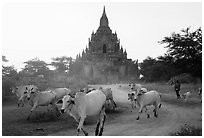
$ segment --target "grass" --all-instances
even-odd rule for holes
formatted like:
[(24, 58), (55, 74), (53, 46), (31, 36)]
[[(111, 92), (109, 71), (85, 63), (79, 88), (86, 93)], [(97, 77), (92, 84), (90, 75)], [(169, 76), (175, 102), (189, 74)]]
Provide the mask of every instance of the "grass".
[(170, 136), (202, 136), (202, 129), (194, 126), (192, 126), (185, 124), (185, 125), (181, 127), (179, 131), (170, 133)]

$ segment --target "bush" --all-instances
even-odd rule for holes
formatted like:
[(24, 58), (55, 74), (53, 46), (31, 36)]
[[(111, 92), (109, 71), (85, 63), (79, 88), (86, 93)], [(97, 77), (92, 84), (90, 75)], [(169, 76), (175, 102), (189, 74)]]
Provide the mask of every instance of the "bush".
[(189, 74), (185, 73), (183, 73), (181, 74), (173, 77), (169, 80), (169, 84), (174, 84), (176, 80), (178, 80), (182, 83), (193, 83), (191, 82), (195, 81), (193, 77)]
[(202, 136), (202, 128), (197, 128), (194, 126), (190, 126), (186, 124), (185, 125), (181, 127), (179, 131), (171, 133), (169, 134), (172, 136)]

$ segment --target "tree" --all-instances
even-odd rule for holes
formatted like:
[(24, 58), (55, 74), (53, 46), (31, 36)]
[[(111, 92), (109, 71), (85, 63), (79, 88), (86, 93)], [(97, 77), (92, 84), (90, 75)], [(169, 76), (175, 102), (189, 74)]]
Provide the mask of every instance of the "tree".
[(48, 65), (47, 63), (43, 61), (36, 58), (29, 60), (25, 62), (24, 63), (26, 64), (24, 68), (21, 72), (22, 72), (30, 76), (34, 76), (41, 75), (47, 76), (49, 72), (49, 68), (47, 67)]
[(180, 69), (180, 72), (178, 73), (189, 73), (193, 75), (195, 77), (202, 77), (202, 32), (201, 28), (200, 28), (195, 31), (191, 31), (190, 33), (190, 29), (189, 27), (186, 29), (181, 30), (181, 33), (172, 33), (171, 36), (167, 37), (163, 37), (165, 38), (161, 41), (158, 42), (161, 44), (166, 44), (168, 45), (164, 47), (167, 48), (167, 54), (174, 59), (173, 60), (173, 61), (176, 67)]
[(141, 63), (140, 64), (140, 72), (143, 76), (143, 80), (150, 82), (153, 81), (166, 81), (170, 79), (176, 72), (175, 66), (174, 65), (172, 61), (172, 58), (167, 55), (163, 56), (161, 56), (155, 59), (150, 57), (148, 57)]
[(68, 57), (64, 56), (60, 57), (52, 58), (53, 62), (52, 61), (50, 65), (54, 67), (55, 67), (55, 71), (59, 73), (65, 73), (69, 72), (70, 66), (73, 62), (73, 61), (72, 57)]
[[(16, 68), (15, 70), (14, 66), (6, 66), (2, 65), (2, 91), (3, 99), (10, 94), (12, 93), (9, 93), (11, 87), (15, 86), (16, 82), (17, 74)], [(2, 56), (2, 62), (4, 63), (10, 61), (6, 59), (6, 56)]]
[[(5, 77), (12, 77), (17, 75), (17, 72), (15, 68), (13, 67), (15, 66), (4, 66), (2, 63), (2, 75), (3, 79)], [(3, 63), (8, 62), (8, 59), (7, 61), (6, 56), (2, 56), (2, 61)]]
[(156, 61), (156, 59), (149, 57), (148, 57), (141, 63), (140, 64), (140, 74), (142, 74), (143, 75), (145, 80), (148, 81), (153, 81), (152, 78), (153, 78), (152, 75), (154, 74), (153, 71), (152, 67), (155, 65)]

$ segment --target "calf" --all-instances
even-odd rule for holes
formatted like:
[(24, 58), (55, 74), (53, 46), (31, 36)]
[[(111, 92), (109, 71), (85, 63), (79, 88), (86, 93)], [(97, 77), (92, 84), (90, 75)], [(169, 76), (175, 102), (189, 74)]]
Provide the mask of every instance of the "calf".
[[(128, 100), (130, 100), (132, 108), (136, 108), (137, 102), (136, 101), (136, 97), (137, 91), (132, 91), (132, 92), (128, 94)], [(145, 93), (147, 92), (147, 89), (145, 88), (140, 88), (142, 89), (138, 92)], [(138, 104), (138, 106), (139, 106), (139, 105)], [(146, 109), (147, 111), (147, 108)]]
[(56, 105), (56, 93), (53, 91), (52, 90), (48, 91), (41, 91), (43, 92), (35, 91), (31, 91), (34, 89), (30, 88), (32, 89), (28, 89), (28, 92), (26, 94), (27, 99), (30, 101), (32, 107), (30, 111), (30, 113), (27, 119), (28, 120), (29, 120), (32, 113), (38, 106), (47, 106), (51, 104), (56, 111), (58, 111), (58, 109)]
[(129, 84), (130, 88), (131, 91), (135, 91), (139, 92), (141, 90), (142, 86), (141, 84), (137, 84), (131, 83), (133, 84)]
[(136, 108), (136, 101), (135, 96), (135, 92), (131, 92), (133, 93), (128, 93), (128, 100), (130, 100), (132, 109), (135, 108)]
[(187, 92), (183, 94), (182, 97), (183, 98), (185, 102), (190, 101), (188, 100), (192, 97), (192, 93), (191, 92)]
[[(142, 113), (143, 108), (147, 106), (152, 105), (156, 108), (153, 110), (155, 118), (156, 117), (158, 117), (157, 109), (161, 107), (161, 96), (157, 91), (153, 90), (145, 93), (137, 93), (136, 97), (136, 101), (140, 108), (139, 109), (139, 113), (137, 117), (137, 120), (139, 120), (139, 116), (140, 117), (139, 115)], [(149, 114), (147, 112), (147, 118), (149, 118)]]

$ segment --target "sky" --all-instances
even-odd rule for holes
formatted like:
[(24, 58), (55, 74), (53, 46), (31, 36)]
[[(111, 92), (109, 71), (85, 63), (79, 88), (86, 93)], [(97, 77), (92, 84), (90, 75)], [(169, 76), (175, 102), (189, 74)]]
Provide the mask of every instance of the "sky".
[(90, 38), (92, 32), (98, 29), (104, 5), (109, 22), (109, 26), (114, 34), (116, 30), (117, 35), (120, 40), (120, 43), (127, 52), (127, 57), (141, 62), (149, 56), (155, 58), (164, 54), (167, 50), (164, 45), (159, 44), (158, 41), (161, 41), (164, 37), (169, 36), (174, 32), (179, 32), (184, 28), (191, 27), (192, 32), (202, 26), (202, 2), (118, 2), (83, 2), (49, 1), (38, 2), (14, 1), (8, 2), (4, 1), (1, 6), (2, 6), (1, 16), (2, 22), (1, 26), (2, 38), (2, 53), (9, 61), (6, 65), (12, 65), (19, 70), (25, 66), (24, 62), (36, 58), (44, 61), (48, 63), (51, 62), (51, 58), (55, 57), (66, 56), (76, 58), (76, 55), (82, 52), (88, 44), (88, 38)]

